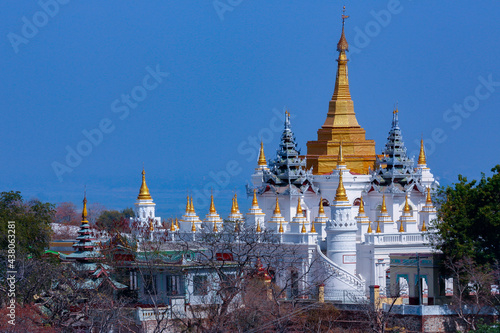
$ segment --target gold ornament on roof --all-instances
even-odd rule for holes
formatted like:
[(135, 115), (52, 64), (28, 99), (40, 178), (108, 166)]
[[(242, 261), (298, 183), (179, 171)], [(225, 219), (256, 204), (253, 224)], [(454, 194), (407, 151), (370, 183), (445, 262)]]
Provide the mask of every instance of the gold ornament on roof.
[(428, 206), (432, 206), (432, 200), (430, 190), (431, 190), (430, 186), (426, 188), (428, 189), (427, 190), (426, 203)]
[(339, 41), (337, 45), (337, 51), (342, 52), (348, 51), (348, 45), (344, 32), (345, 19), (349, 17), (350, 16), (345, 15), (345, 6), (343, 7), (342, 20), (342, 33)]
[(261, 232), (261, 227), (259, 222), (257, 225), (256, 232)]
[(275, 216), (276, 215), (281, 213), (280, 209), (279, 204), (278, 196), (276, 196), (276, 204), (274, 212)]
[(312, 221), (311, 224), (311, 231), (309, 232), (313, 233), (316, 233), (316, 230), (314, 225), (314, 221)]
[(301, 201), (299, 196), (298, 200), (296, 212), (296, 215), (303, 214), (303, 212), (301, 206)]
[(380, 223), (378, 220), (377, 223), (376, 233), (381, 233), (380, 224)]
[(81, 222), (85, 224), (88, 224), (87, 217), (87, 204), (86, 193), (84, 196), (83, 203), (82, 216), (82, 220)]
[(318, 213), (320, 214), (324, 214), (325, 213), (324, 211), (323, 200), (321, 196), (320, 200), (320, 204)]
[(340, 171), (339, 181), (338, 188), (337, 188), (335, 200), (338, 201), (348, 201), (348, 200), (345, 189), (343, 183), (343, 178), (342, 171)]
[(426, 222), (425, 224), (425, 220), (424, 218), (421, 229), (422, 232), (426, 232), (427, 231)]
[(409, 213), (411, 212), (410, 207), (408, 203), (408, 195), (406, 195), (405, 202), (404, 211), (405, 213)]
[(301, 233), (306, 233), (305, 222), (306, 221), (303, 221), (302, 230), (301, 228)]
[(149, 192), (149, 190), (146, 184), (145, 174), (145, 170), (143, 168), (142, 175), (142, 183), (141, 185), (139, 194), (137, 199), (140, 200), (152, 200), (152, 198)]
[(360, 204), (359, 208), (358, 215), (361, 215), (363, 213), (364, 215), (365, 211), (364, 206), (363, 198), (361, 195), (360, 200)]
[(281, 219), (280, 221), (279, 228), (278, 232), (281, 233), (285, 232), (284, 231)]
[(178, 230), (179, 228), (179, 224), (177, 216), (175, 219), (175, 225)]
[(426, 165), (426, 157), (424, 147), (423, 139), (421, 139), (420, 151), (418, 160), (418, 164), (421, 165)]
[(404, 228), (403, 221), (401, 221), (400, 224), (399, 232), (404, 232)]
[(195, 211), (193, 203), (193, 199), (191, 196), (190, 205), (190, 211), (191, 213), (195, 213)]
[(367, 233), (372, 233), (372, 229), (371, 222), (368, 222), (368, 228)]
[(186, 212), (187, 215), (190, 211), (190, 198), (191, 197), (187, 196)]
[(211, 201), (209, 211), (211, 213), (216, 213), (216, 210), (214, 205), (214, 201), (213, 194), (211, 194)]
[(258, 162), (258, 166), (267, 166), (267, 164), (264, 152), (263, 143), (262, 141), (261, 141), (259, 157)]
[(254, 207), (258, 208), (258, 204), (256, 192), (256, 188), (255, 190), (254, 188), (253, 195), (252, 207)]
[(191, 231), (194, 232), (196, 232), (196, 226), (193, 220), (192, 224), (192, 228)]
[(381, 208), (381, 213), (387, 213), (387, 209), (386, 204), (385, 195), (383, 195), (382, 207)]
[(174, 232), (175, 230), (175, 224), (173, 219), (172, 218), (170, 229), (170, 231)]

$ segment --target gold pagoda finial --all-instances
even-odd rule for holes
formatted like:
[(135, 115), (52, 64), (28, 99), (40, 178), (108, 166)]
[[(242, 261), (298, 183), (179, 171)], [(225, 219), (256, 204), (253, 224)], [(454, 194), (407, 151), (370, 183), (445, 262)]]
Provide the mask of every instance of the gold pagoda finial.
[(258, 166), (267, 166), (267, 164), (264, 152), (263, 142), (261, 141), (259, 157), (258, 162)]
[(314, 221), (312, 220), (311, 224), (311, 228), (310, 232), (312, 233), (316, 233), (316, 230), (314, 225)]
[(335, 201), (348, 201), (348, 198), (347, 198), (345, 189), (343, 184), (343, 180), (342, 171), (340, 171), (339, 184), (336, 193)]
[(192, 230), (192, 232), (196, 232), (196, 226), (194, 222), (194, 221), (193, 219), (192, 226), (191, 232)]
[(275, 216), (276, 215), (281, 213), (280, 209), (279, 204), (278, 196), (276, 196), (276, 204), (274, 212)]
[(173, 219), (172, 218), (170, 229), (170, 231), (174, 232), (175, 230), (175, 223)]
[(409, 213), (411, 212), (410, 207), (408, 203), (408, 195), (406, 195), (405, 202), (404, 211), (405, 213)]
[(426, 222), (425, 224), (425, 219), (424, 219), (422, 224), (421, 231), (423, 232), (427, 231)]
[(340, 165), (345, 165), (344, 157), (343, 156), (343, 152), (342, 141), (340, 141), (339, 148), (339, 154), (338, 158), (337, 167)]
[(261, 228), (260, 223), (259, 221), (257, 224), (256, 232), (261, 232)]
[(400, 224), (399, 232), (404, 232), (404, 228), (403, 221), (401, 221)]
[(301, 233), (306, 233), (305, 222), (305, 221), (304, 219), (301, 231)]
[(193, 199), (191, 196), (190, 205), (190, 211), (191, 213), (195, 213), (195, 211), (193, 203)]
[(426, 205), (431, 206), (432, 206), (432, 200), (430, 190), (431, 190), (430, 186), (428, 187), (427, 188), (426, 204)]
[(285, 232), (284, 231), (281, 219), (280, 221), (279, 228), (278, 232), (281, 233)]
[(150, 220), (149, 229), (150, 231), (154, 231), (154, 228), (153, 221), (150, 217), (149, 222)]
[(214, 223), (213, 232), (218, 232), (217, 224), (214, 220)]
[(209, 213), (216, 213), (216, 210), (214, 204), (213, 192), (211, 195), (211, 201), (209, 211)]
[(82, 218), (82, 223), (88, 224), (87, 217), (87, 203), (86, 194), (85, 192), (83, 201)]
[(364, 215), (365, 211), (364, 206), (363, 198), (361, 195), (360, 200), (360, 204), (359, 208), (358, 215), (361, 215), (363, 213)]
[(175, 219), (175, 225), (178, 230), (179, 228), (179, 224), (177, 216)]
[(237, 212), (235, 201), (235, 197), (233, 197), (232, 200), (231, 214), (236, 214)]
[(186, 209), (186, 213), (187, 215), (190, 211), (190, 198), (188, 194), (187, 199)]
[(337, 51), (342, 52), (348, 51), (348, 45), (347, 40), (346, 40), (344, 31), (345, 19), (349, 17), (350, 16), (345, 15), (345, 6), (343, 7), (342, 20), (342, 30), (341, 37), (337, 45)]
[(239, 210), (239, 208), (237, 200), (237, 194), (235, 194), (234, 197), (235, 207), (237, 213)]
[(367, 233), (372, 233), (372, 229), (371, 222), (368, 222), (369, 225), (368, 226)]
[(423, 139), (421, 139), (420, 151), (418, 160), (418, 164), (421, 165), (426, 165), (426, 157), (424, 147)]
[(143, 167), (142, 174), (142, 183), (141, 185), (139, 194), (137, 199), (140, 200), (152, 200), (152, 198), (149, 192), (149, 190), (146, 184), (145, 173), (145, 171)]
[(387, 209), (386, 204), (385, 195), (383, 195), (382, 207), (381, 208), (381, 213), (387, 213)]
[(377, 223), (376, 233), (381, 233), (380, 224), (380, 223), (378, 220)]
[(321, 196), (320, 200), (320, 204), (318, 212), (318, 214), (323, 214), (326, 212), (324, 211), (323, 200)]
[(254, 207), (258, 207), (258, 202), (256, 193), (256, 189), (254, 189), (253, 193), (253, 197), (252, 206)]
[(301, 201), (299, 196), (298, 200), (296, 212), (296, 215), (303, 214), (303, 212), (301, 206)]

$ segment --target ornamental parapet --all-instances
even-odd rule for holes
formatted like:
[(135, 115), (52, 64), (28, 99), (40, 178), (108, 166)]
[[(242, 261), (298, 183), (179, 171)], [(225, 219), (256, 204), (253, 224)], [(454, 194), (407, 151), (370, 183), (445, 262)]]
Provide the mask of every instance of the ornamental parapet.
[(408, 233), (400, 233), (369, 233), (365, 234), (365, 244), (382, 245), (395, 245), (416, 244), (420, 244), (424, 245), (429, 243), (429, 239), (428, 234), (424, 232)]

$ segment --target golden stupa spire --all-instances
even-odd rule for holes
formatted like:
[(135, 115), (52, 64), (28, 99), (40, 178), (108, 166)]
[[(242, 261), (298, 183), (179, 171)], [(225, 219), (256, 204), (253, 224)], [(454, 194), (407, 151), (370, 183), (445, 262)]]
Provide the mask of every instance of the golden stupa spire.
[(252, 208), (253, 207), (258, 208), (258, 202), (256, 193), (256, 189), (254, 189), (253, 194)]
[(380, 223), (378, 220), (377, 223), (376, 233), (381, 233)]
[(359, 127), (354, 111), (353, 102), (351, 98), (349, 86), (347, 64), (348, 60), (346, 54), (348, 51), (348, 45), (344, 31), (345, 19), (349, 17), (345, 13), (345, 7), (344, 5), (342, 17), (342, 31), (341, 36), (337, 45), (337, 51), (339, 52), (337, 73), (334, 91), (325, 123), (324, 123), (323, 128), (343, 127)]
[(404, 228), (403, 221), (401, 221), (400, 224), (399, 232), (404, 232)]
[(261, 228), (260, 223), (257, 223), (256, 233), (257, 232), (261, 232)]
[(340, 141), (339, 148), (339, 154), (337, 163), (337, 167), (341, 165), (344, 166), (345, 164), (343, 153), (342, 141)]
[(300, 215), (304, 213), (303, 212), (301, 206), (301, 201), (299, 196), (297, 206), (296, 213), (297, 217), (300, 213)]
[(139, 194), (137, 199), (140, 200), (152, 200), (152, 198), (149, 192), (149, 190), (146, 184), (145, 173), (145, 171), (143, 167), (142, 174), (142, 183), (141, 185)]
[(343, 184), (343, 180), (342, 171), (340, 171), (339, 176), (339, 181), (338, 188), (337, 188), (335, 200), (338, 201), (348, 201), (348, 198), (347, 198), (345, 189)]
[(426, 222), (425, 224), (425, 219), (424, 219), (422, 224), (421, 231), (423, 232), (427, 231)]
[(423, 139), (421, 139), (420, 150), (418, 161), (418, 165), (426, 165), (426, 157), (424, 147)]
[(278, 232), (281, 233), (285, 232), (284, 231), (281, 219), (280, 221), (279, 228)]
[(214, 204), (213, 192), (211, 195), (211, 201), (209, 211), (209, 213), (216, 213), (216, 210)]
[(191, 196), (190, 205), (190, 211), (191, 213), (195, 213), (195, 211), (193, 203), (193, 199)]
[(239, 210), (239, 208), (237, 200), (237, 194), (234, 194), (235, 209), (237, 213)]
[(85, 192), (83, 201), (82, 218), (82, 224), (88, 224), (87, 217), (87, 203), (86, 194)]
[(360, 200), (360, 204), (359, 208), (358, 215), (361, 215), (363, 212), (363, 214), (365, 213), (364, 204), (363, 198), (361, 195)]
[(318, 212), (319, 216), (320, 214), (324, 214), (325, 213), (323, 204), (323, 200), (321, 196), (320, 201), (320, 203)]
[(383, 195), (382, 207), (381, 208), (381, 213), (387, 213), (387, 209), (386, 204), (385, 195)]
[(305, 221), (304, 219), (301, 231), (301, 233), (306, 233), (305, 222)]
[(190, 198), (188, 194), (187, 199), (186, 209), (186, 213), (187, 215), (190, 211)]
[(192, 232), (196, 232), (196, 226), (194, 222), (194, 221), (193, 219), (192, 226), (191, 232), (192, 230)]
[(371, 222), (368, 222), (369, 225), (368, 226), (367, 233), (372, 233), (372, 229)]
[(405, 202), (404, 211), (405, 213), (409, 213), (411, 212), (410, 207), (408, 203), (408, 195), (406, 195)]
[(258, 166), (267, 166), (267, 164), (264, 152), (263, 142), (261, 141), (259, 157), (258, 162)]
[(218, 232), (217, 224), (214, 220), (214, 223), (213, 232)]
[(276, 215), (281, 213), (280, 209), (279, 204), (278, 196), (276, 196), (276, 204), (274, 212), (275, 216)]
[(150, 220), (149, 229), (150, 231), (154, 231), (154, 228), (153, 221), (150, 217), (149, 222)]
[(172, 218), (170, 229), (170, 231), (174, 232), (175, 230), (175, 223), (173, 219)]
[(177, 216), (175, 219), (175, 225), (178, 230), (179, 228), (179, 224)]
[(312, 220), (311, 223), (311, 228), (310, 232), (312, 233), (316, 233), (316, 230), (314, 224), (314, 220)]
[(430, 190), (431, 190), (430, 186), (428, 187), (427, 188), (426, 204), (426, 205), (431, 206), (432, 206), (432, 200)]
[(235, 199), (233, 196), (232, 201), (231, 214), (233, 214), (237, 213), (236, 205), (235, 203)]

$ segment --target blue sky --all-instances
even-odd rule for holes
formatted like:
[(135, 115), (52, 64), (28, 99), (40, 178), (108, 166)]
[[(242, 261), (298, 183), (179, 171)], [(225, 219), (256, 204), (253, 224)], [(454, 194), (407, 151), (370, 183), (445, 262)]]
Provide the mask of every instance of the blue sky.
[[(140, 186), (140, 173), (144, 163), (151, 193), (161, 216), (181, 215), (188, 189), (198, 196), (198, 212), (204, 215), (208, 207), (202, 208), (207, 184), (218, 188), (216, 207), (224, 215), (229, 212), (231, 195), (236, 191), (243, 199), (245, 186), (255, 166), (256, 150), (252, 144), (264, 137), (267, 158), (273, 157), (277, 146), (284, 107), (293, 114), (292, 126), (302, 152), (306, 154), (306, 141), (316, 140), (316, 131), (323, 124), (333, 89), (336, 67), (336, 44), (340, 35), (342, 1), (250, 1), (246, 0), (196, 1), (107, 1), (43, 0), (37, 1), (10, 1), (1, 3), (0, 74), (0, 94), (2, 155), (0, 191), (19, 190), (27, 198), (37, 197), (50, 202), (72, 201), (79, 204), (86, 184), (89, 202), (99, 202), (110, 208), (133, 206)], [(410, 152), (416, 152), (421, 135), (428, 143), (428, 164), (443, 185), (455, 182), (459, 173), (475, 179), (498, 163), (500, 91), (499, 26), (500, 3), (495, 1), (347, 1), (346, 36), (351, 48), (349, 67), (351, 91), (359, 123), (365, 128), (367, 137), (376, 141), (378, 154), (382, 149), (390, 127), (393, 105), (398, 102), (404, 139)], [(82, 153), (67, 160), (68, 150)], [(126, 98), (134, 95), (137, 102)], [(248, 207), (240, 200), (240, 208)]]

